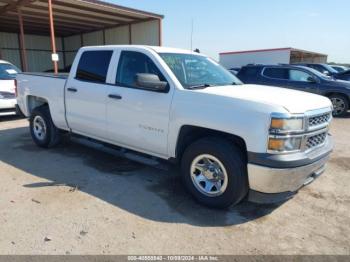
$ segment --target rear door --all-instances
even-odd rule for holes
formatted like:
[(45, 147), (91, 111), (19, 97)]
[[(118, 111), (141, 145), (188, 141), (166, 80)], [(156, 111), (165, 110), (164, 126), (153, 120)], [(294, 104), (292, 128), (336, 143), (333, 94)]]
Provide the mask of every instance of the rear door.
[(76, 72), (74, 76), (70, 76), (66, 86), (66, 114), (68, 125), (74, 132), (92, 137), (106, 139), (106, 108), (107, 90), (108, 86), (106, 82), (109, 66), (113, 52), (112, 50), (87, 50), (82, 53), (78, 64), (76, 68)]
[(259, 76), (261, 69), (260, 67), (252, 66), (246, 66), (241, 69), (236, 76), (244, 83), (247, 84), (259, 84)]
[(274, 86), (280, 87), (289, 88), (289, 79), (288, 72), (287, 68), (281, 67), (266, 67), (262, 70), (260, 80), (260, 84)]

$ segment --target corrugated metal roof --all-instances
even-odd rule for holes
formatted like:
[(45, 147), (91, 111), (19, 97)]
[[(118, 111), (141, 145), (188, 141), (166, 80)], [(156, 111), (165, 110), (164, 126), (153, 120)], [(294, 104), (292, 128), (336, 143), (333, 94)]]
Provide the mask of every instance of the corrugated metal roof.
[[(53, 12), (56, 36), (67, 36), (85, 32), (90, 32), (102, 29), (144, 22), (146, 21), (164, 19), (163, 15), (153, 13), (129, 8), (99, 0), (53, 0)], [(39, 34), (47, 35), (49, 32), (48, 0), (0, 0), (0, 31), (7, 32), (19, 32), (19, 26), (17, 10), (19, 8), (21, 9), (24, 23), (24, 29), (26, 33)]]

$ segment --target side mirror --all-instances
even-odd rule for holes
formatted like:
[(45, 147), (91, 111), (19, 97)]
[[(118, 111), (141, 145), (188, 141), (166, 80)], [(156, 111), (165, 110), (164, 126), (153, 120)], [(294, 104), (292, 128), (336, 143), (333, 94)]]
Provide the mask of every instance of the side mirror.
[(321, 72), (324, 74), (328, 76), (329, 76), (329, 72), (325, 70), (326, 71)]
[(152, 74), (142, 73), (138, 73), (140, 74), (136, 74), (136, 81), (138, 86), (141, 87), (152, 90), (157, 91), (164, 91), (166, 88), (168, 84), (168, 83), (159, 79), (158, 75)]
[(312, 83), (317, 83), (317, 80), (313, 77), (309, 76), (307, 79), (307, 82)]

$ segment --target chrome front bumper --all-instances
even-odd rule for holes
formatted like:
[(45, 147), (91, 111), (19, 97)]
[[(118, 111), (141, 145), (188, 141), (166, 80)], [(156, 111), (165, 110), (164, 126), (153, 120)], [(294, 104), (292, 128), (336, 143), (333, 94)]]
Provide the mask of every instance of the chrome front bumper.
[(329, 155), (311, 164), (305, 166), (290, 168), (273, 168), (256, 165), (252, 164), (248, 164), (248, 174), (250, 189), (256, 191), (263, 193), (271, 193), (294, 192), (306, 185), (309, 184), (324, 172), (326, 164), (329, 158)]

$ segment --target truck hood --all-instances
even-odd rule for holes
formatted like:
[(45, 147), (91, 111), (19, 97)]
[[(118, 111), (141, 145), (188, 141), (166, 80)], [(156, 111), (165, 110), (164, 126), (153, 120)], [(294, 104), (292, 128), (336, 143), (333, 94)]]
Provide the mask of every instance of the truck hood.
[(328, 98), (318, 95), (310, 93), (277, 87), (258, 85), (253, 85), (247, 84), (245, 85), (221, 86), (215, 86), (206, 88), (198, 91), (209, 94), (216, 95), (257, 102), (282, 107), (291, 113), (303, 113), (307, 111), (329, 107), (331, 107), (331, 103)]

